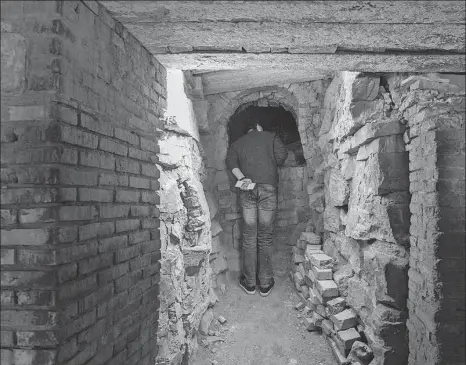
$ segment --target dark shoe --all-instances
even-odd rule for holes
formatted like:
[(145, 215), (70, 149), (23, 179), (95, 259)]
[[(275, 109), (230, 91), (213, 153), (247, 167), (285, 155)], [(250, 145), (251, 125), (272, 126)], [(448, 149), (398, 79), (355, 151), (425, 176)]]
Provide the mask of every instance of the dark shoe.
[(256, 293), (256, 287), (254, 286), (247, 286), (245, 281), (245, 277), (243, 276), (244, 277), (240, 277), (239, 281), (239, 285), (247, 294), (251, 294), (251, 295)]
[(275, 283), (273, 277), (271, 283), (268, 287), (264, 288), (260, 287), (260, 295), (263, 297), (265, 297), (269, 295), (273, 288)]

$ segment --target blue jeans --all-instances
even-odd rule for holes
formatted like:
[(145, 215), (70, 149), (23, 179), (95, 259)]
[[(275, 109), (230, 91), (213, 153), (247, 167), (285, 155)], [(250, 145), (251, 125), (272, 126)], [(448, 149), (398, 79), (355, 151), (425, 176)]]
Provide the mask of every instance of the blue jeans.
[(273, 185), (265, 184), (256, 184), (255, 188), (250, 191), (240, 191), (240, 201), (243, 220), (243, 236), (242, 253), (243, 273), (247, 286), (256, 286), (256, 277), (258, 278), (260, 287), (264, 288), (270, 285), (273, 278), (272, 255), (272, 242), (274, 230), (274, 224), (277, 207), (277, 190)]

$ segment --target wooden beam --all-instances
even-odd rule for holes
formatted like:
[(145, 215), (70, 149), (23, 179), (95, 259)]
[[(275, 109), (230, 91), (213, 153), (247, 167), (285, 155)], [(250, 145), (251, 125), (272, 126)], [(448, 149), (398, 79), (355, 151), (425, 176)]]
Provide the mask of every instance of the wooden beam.
[(212, 53), (208, 54), (192, 53), (185, 54), (161, 54), (155, 56), (166, 68), (171, 68), (187, 70), (243, 70), (247, 69), (256, 70), (268, 70), (272, 73), (279, 70), (287, 71), (298, 70), (324, 74), (337, 71), (382, 72), (466, 72), (464, 55), (409, 55), (403, 54), (395, 55), (373, 54), (336, 54), (332, 55), (326, 54), (272, 54)]
[(206, 95), (249, 89), (257, 87), (261, 87), (310, 81), (328, 77), (328, 75), (299, 70), (269, 70), (243, 70), (221, 71), (202, 74), (203, 93)]
[(198, 23), (192, 22), (170, 23), (146, 22), (126, 23), (128, 30), (136, 36), (147, 47), (152, 49), (154, 54), (165, 53), (167, 48), (170, 53), (178, 53), (190, 51), (202, 51), (209, 50), (221, 52), (241, 51), (249, 53), (264, 53), (286, 49), (291, 53), (333, 53), (339, 49), (355, 51), (370, 51), (375, 52), (387, 50), (418, 51), (423, 51), (427, 50), (465, 52), (465, 26), (461, 24), (358, 24), (318, 23), (302, 24), (278, 22), (237, 22), (204, 22)]
[(158, 22), (162, 23), (173, 22), (240, 22), (244, 21), (255, 22), (287, 22), (308, 24), (313, 23), (372, 23), (399, 24), (465, 24), (465, 6), (464, 1), (300, 1), (134, 1), (100, 1), (118, 19), (125, 23), (136, 22)]

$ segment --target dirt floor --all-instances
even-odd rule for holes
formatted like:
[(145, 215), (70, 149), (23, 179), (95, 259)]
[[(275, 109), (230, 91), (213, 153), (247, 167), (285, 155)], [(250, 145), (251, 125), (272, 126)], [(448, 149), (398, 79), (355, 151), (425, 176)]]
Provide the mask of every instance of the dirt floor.
[[(271, 294), (263, 299), (257, 290), (256, 295), (247, 295), (237, 284), (237, 273), (231, 273), (227, 279), (223, 292), (217, 291), (219, 301), (214, 307), (214, 320), (210, 328), (210, 336), (200, 336), (199, 352), (192, 365), (333, 365), (337, 364), (330, 348), (322, 336), (315, 332), (308, 332), (305, 328), (303, 315), (293, 308), (300, 301), (295, 289), (287, 275), (276, 277), (276, 284)], [(218, 316), (226, 317), (227, 321), (223, 326), (217, 321)]]

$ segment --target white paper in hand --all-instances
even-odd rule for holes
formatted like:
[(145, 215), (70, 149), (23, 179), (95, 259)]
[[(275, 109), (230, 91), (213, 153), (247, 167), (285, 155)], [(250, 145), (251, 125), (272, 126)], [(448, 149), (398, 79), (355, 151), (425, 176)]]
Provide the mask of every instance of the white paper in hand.
[[(245, 189), (247, 190), (251, 190), (254, 189), (255, 185), (256, 184), (252, 182), (250, 183), (249, 183)], [(243, 184), (244, 182), (240, 180), (235, 184), (235, 187), (240, 188)]]

